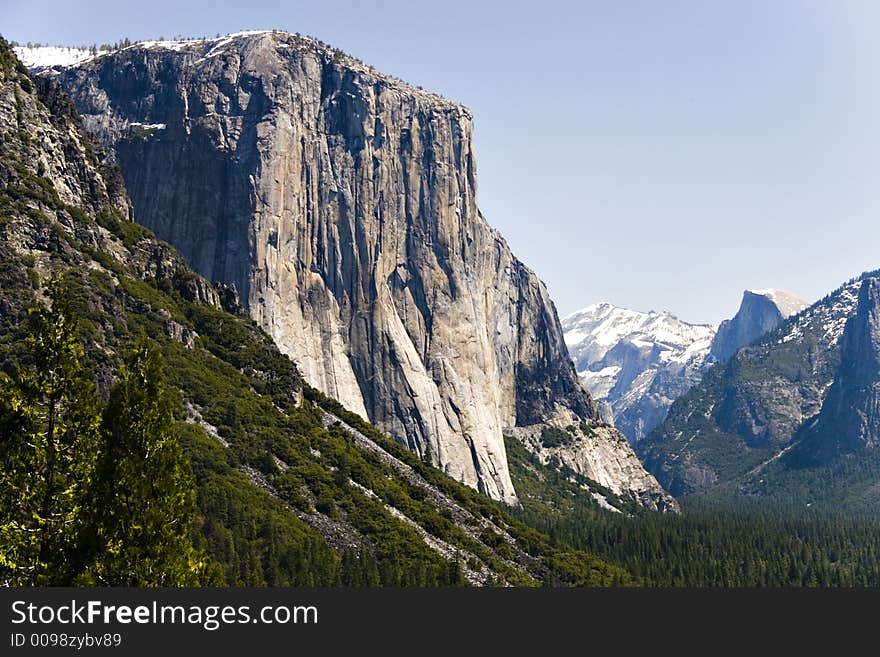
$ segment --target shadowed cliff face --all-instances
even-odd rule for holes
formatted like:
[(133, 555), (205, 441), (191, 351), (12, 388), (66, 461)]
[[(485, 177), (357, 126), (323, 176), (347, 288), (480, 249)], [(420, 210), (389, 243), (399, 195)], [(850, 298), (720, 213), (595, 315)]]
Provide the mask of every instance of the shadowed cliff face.
[[(463, 107), (381, 75), (357, 61), (316, 42), (279, 32), (207, 41), (134, 46), (59, 72), (57, 78), (73, 97), (89, 128), (116, 151), (138, 220), (182, 251), (194, 268), (207, 277), (235, 285), (251, 315), (298, 364), (306, 380), (375, 423), (455, 477), (497, 499), (516, 501), (508, 471), (501, 429), (508, 427), (599, 418), (594, 404), (580, 386), (565, 347), (556, 313), (543, 284), (517, 259), (477, 210), (471, 115)], [(630, 450), (620, 458), (636, 459)]]
[(816, 420), (807, 425), (802, 433), (802, 443), (791, 457), (793, 463), (810, 465), (827, 463), (839, 455), (877, 447), (880, 443), (880, 279), (871, 277), (864, 280), (860, 287), (856, 312), (847, 322), (841, 340), (841, 359), (840, 366)]
[(786, 318), (806, 308), (807, 304), (797, 296), (784, 291), (771, 289), (756, 291), (748, 290), (744, 291), (740, 308), (734, 317), (721, 323), (713, 340), (710, 353), (718, 361), (723, 362), (729, 360), (738, 349), (752, 342), (775, 328)]

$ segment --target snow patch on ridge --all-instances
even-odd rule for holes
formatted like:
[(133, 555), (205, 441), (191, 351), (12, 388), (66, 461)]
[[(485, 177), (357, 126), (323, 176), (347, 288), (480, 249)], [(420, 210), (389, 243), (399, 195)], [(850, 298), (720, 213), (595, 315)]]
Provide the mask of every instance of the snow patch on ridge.
[(34, 47), (18, 46), (13, 49), (16, 55), (27, 68), (35, 68), (68, 67), (77, 65), (96, 57), (86, 48), (48, 46)]
[(139, 122), (131, 122), (129, 125), (133, 127), (137, 127), (142, 128), (146, 130), (163, 130), (167, 128), (167, 124), (163, 123), (147, 124)]
[[(102, 50), (94, 54), (86, 47), (48, 46), (31, 47), (18, 46), (12, 49), (25, 66), (32, 69), (66, 68), (79, 65), (93, 59), (116, 52), (116, 50)], [(247, 30), (208, 39), (196, 38), (172, 40), (146, 40), (133, 43), (119, 50), (140, 49), (159, 49), (180, 52), (187, 47), (203, 44), (213, 44), (212, 52), (205, 57), (220, 53), (223, 47), (238, 38), (271, 33), (271, 30)]]
[(804, 310), (810, 305), (795, 295), (784, 290), (772, 288), (759, 290), (746, 290), (752, 294), (765, 297), (775, 304), (782, 315), (786, 318)]

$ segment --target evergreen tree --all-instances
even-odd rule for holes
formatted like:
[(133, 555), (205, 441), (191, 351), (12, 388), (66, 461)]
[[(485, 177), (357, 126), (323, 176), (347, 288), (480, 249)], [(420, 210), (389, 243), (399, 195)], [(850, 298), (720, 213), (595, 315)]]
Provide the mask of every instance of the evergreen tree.
[(53, 279), (46, 290), (50, 305), (30, 309), (31, 335), (26, 339), (32, 361), (13, 378), (2, 376), (0, 383), (0, 501), (0, 581), (13, 585), (56, 585), (69, 583), (76, 569), (76, 549), (85, 516), (82, 501), (93, 476), (99, 424), (98, 401), (94, 386), (85, 378), (81, 364), (82, 351), (77, 342), (77, 327), (69, 306), (67, 287), (61, 279)]
[(174, 586), (213, 583), (216, 578), (213, 564), (191, 545), (190, 531), (195, 512), (195, 485), (189, 465), (183, 456), (173, 412), (173, 397), (165, 382), (161, 357), (156, 344), (141, 339), (131, 352), (117, 382), (112, 388), (102, 416), (102, 447), (94, 488), (97, 559), (88, 572), (98, 583), (121, 586)]

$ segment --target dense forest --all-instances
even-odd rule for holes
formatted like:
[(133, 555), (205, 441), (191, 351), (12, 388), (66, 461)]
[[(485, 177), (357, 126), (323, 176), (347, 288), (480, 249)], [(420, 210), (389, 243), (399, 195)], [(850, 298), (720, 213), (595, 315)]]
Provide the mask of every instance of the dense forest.
[(836, 513), (830, 510), (744, 499), (737, 501), (696, 497), (683, 498), (681, 515), (648, 513), (630, 507), (625, 514), (602, 510), (590, 494), (581, 487), (575, 474), (544, 466), (514, 439), (506, 440), (514, 479), (524, 507), (514, 514), (558, 543), (590, 552), (603, 559), (623, 567), (644, 585), (665, 587), (852, 586), (880, 586), (880, 519), (871, 516)]

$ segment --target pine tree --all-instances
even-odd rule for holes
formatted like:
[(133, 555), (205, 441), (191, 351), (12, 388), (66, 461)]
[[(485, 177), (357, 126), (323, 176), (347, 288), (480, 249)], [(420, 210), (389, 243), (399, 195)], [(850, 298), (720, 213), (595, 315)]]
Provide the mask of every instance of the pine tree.
[(3, 376), (0, 382), (0, 489), (4, 490), (0, 503), (0, 581), (13, 585), (57, 585), (69, 583), (75, 571), (78, 539), (85, 517), (82, 501), (93, 476), (99, 425), (98, 400), (94, 386), (85, 378), (81, 364), (82, 351), (77, 342), (77, 326), (69, 305), (69, 290), (61, 279), (53, 279), (46, 290), (50, 305), (30, 309), (31, 335), (26, 339), (32, 362), (13, 378)]
[(156, 344), (142, 339), (132, 350), (117, 382), (112, 388), (102, 416), (102, 446), (93, 495), (96, 504), (93, 518), (97, 539), (98, 558), (88, 572), (98, 583), (121, 586), (182, 586), (216, 582), (216, 566), (191, 545), (190, 530), (195, 514), (195, 484), (190, 468), (183, 455), (173, 413), (174, 399), (165, 382), (161, 357)]

